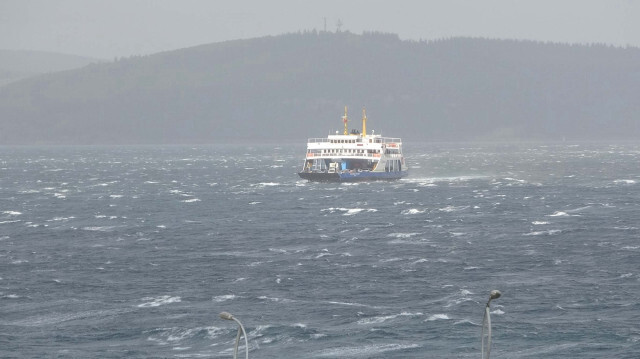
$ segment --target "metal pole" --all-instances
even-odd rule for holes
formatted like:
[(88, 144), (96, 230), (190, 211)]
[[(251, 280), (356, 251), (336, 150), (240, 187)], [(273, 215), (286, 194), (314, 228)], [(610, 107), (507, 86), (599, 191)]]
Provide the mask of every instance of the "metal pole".
[[(483, 319), (482, 332), (481, 336), (482, 340), (482, 359), (490, 359), (491, 343), (492, 338), (491, 327), (490, 308), (490, 304), (491, 300), (499, 298), (501, 296), (501, 292), (497, 290), (492, 290), (490, 293), (490, 297), (486, 305)], [(485, 333), (485, 327), (486, 329), (486, 336)]]
[(245, 335), (244, 336), (245, 342), (245, 347), (246, 359), (250, 358), (249, 357), (249, 348), (247, 335), (245, 330), (241, 322), (228, 312), (220, 312), (220, 318), (227, 320), (232, 320), (236, 322), (239, 326), (235, 344), (234, 349), (234, 354), (233, 359), (237, 359), (237, 355), (239, 344), (241, 334)]

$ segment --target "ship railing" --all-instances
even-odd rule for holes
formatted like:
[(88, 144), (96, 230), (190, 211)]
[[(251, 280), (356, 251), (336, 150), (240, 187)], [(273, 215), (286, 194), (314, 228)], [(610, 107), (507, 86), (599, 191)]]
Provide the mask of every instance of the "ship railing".
[[(372, 143), (395, 143), (399, 144), (403, 143), (401, 138), (380, 137), (378, 138), (374, 138)], [(325, 138), (308, 138), (307, 143), (330, 143), (333, 139)], [(367, 143), (367, 141), (356, 141), (356, 143), (362, 142), (363, 143)], [(344, 144), (342, 143), (336, 143), (339, 144)]]

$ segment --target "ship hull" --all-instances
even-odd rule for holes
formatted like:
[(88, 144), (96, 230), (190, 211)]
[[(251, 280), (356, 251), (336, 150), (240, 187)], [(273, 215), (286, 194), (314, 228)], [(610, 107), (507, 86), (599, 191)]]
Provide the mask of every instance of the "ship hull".
[(371, 172), (367, 171), (357, 172), (350, 172), (335, 173), (317, 172), (300, 172), (298, 173), (301, 178), (314, 182), (357, 182), (380, 181), (391, 181), (400, 179), (408, 175), (408, 171), (382, 172)]

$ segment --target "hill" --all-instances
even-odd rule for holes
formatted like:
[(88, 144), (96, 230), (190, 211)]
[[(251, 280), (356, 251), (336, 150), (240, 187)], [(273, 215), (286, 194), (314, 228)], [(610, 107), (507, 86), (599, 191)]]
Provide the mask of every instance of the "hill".
[(370, 130), (411, 140), (447, 140), (634, 139), (639, 137), (640, 49), (600, 46), (576, 46), (519, 41), (457, 38), (426, 42), (402, 41), (395, 35), (375, 33), (357, 35), (346, 32), (332, 33), (310, 32), (211, 44), (141, 57), (135, 57), (27, 79), (0, 88), (0, 143), (120, 144), (147, 143), (207, 143), (248, 139), (262, 141), (285, 140), (303, 141), (308, 137), (320, 137), (340, 128), (343, 105), (350, 105), (354, 127), (359, 127), (360, 108), (366, 105)]
[(0, 50), (0, 86), (23, 79), (41, 74), (69, 70), (82, 67), (100, 60), (85, 57), (55, 53), (38, 51), (10, 50)]

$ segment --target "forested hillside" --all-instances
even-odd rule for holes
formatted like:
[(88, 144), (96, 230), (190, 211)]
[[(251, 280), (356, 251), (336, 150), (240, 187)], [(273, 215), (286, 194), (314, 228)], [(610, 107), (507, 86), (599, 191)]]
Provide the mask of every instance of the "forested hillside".
[(38, 51), (12, 50), (0, 50), (0, 86), (26, 78), (46, 73), (62, 71), (74, 69), (82, 67), (94, 62), (101, 62), (98, 60), (85, 57), (55, 53)]
[(640, 49), (599, 46), (576, 46), (517, 41), (458, 38), (427, 42), (402, 41), (396, 35), (308, 32), (211, 44), (141, 57), (128, 58), (69, 71), (39, 76), (0, 87), (0, 144), (127, 144), (150, 143), (209, 143), (251, 139), (262, 141), (285, 140), (304, 142), (307, 137), (321, 137), (340, 128), (343, 107), (348, 104), (354, 127), (359, 127), (360, 109), (366, 105), (369, 130), (410, 140), (543, 140), (635, 139), (640, 135)]

